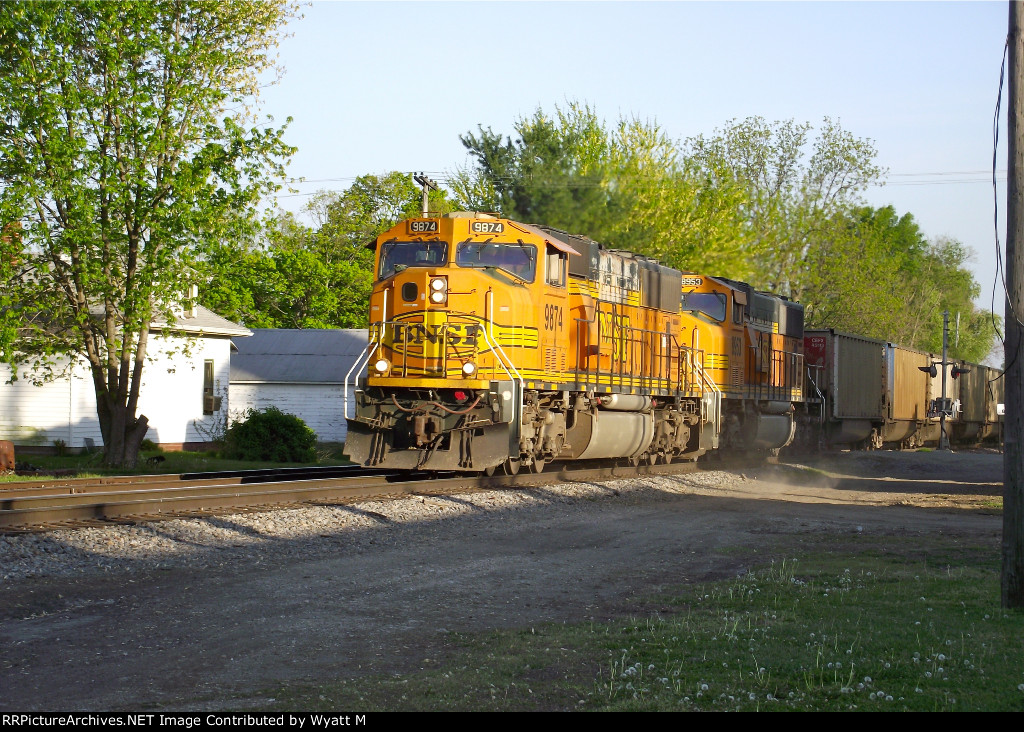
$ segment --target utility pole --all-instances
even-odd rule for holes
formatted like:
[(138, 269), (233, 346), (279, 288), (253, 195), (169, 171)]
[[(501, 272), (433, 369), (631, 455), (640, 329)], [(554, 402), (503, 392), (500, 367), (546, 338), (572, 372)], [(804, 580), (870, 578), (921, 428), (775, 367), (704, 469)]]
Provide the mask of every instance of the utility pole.
[(949, 313), (947, 309), (943, 314), (943, 334), (942, 357), (942, 376), (941, 399), (942, 409), (940, 419), (940, 433), (939, 450), (949, 451), (950, 449), (946, 426), (946, 420), (948, 411), (947, 392), (947, 361)]
[(1024, 451), (1021, 446), (1024, 432), (1024, 356), (1021, 351), (1021, 327), (1019, 320), (1024, 314), (1024, 258), (1018, 257), (1017, 247), (1024, 244), (1024, 206), (1021, 197), (1024, 192), (1024, 145), (1020, 144), (1024, 120), (1024, 4), (1019, 0), (1012, 0), (1009, 4), (1008, 45), (1009, 84), (1008, 95), (1008, 160), (1006, 221), (1006, 279), (1004, 372), (1005, 384), (1005, 433), (1001, 605), (1007, 608), (1024, 608)]
[(413, 176), (414, 181), (422, 186), (422, 215), (425, 219), (428, 215), (428, 194), (430, 190), (437, 190), (439, 186), (422, 172)]

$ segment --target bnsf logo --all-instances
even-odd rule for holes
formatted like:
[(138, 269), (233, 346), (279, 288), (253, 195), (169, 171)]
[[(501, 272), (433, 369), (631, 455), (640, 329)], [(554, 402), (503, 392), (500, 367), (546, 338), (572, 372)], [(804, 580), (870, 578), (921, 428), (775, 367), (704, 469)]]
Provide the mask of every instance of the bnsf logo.
[(458, 324), (436, 325), (412, 324), (407, 327), (396, 328), (394, 335), (394, 347), (399, 350), (402, 345), (421, 346), (427, 343), (437, 344), (444, 340), (453, 345), (470, 345), (476, 347), (482, 326), (474, 324)]
[(625, 315), (616, 315), (606, 312), (598, 312), (597, 317), (601, 334), (601, 341), (609, 347), (614, 358), (621, 360), (625, 360), (628, 354), (628, 343), (630, 339), (630, 318)]

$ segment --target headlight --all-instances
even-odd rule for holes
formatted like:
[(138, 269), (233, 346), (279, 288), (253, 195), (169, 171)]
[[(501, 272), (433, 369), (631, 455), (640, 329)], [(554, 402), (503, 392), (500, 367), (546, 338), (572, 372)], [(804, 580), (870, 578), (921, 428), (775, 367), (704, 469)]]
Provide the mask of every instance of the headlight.
[(476, 372), (476, 365), (472, 362), (465, 362), (462, 367), (462, 372), (464, 376), (469, 377), (473, 376)]
[(382, 374), (386, 373), (390, 368), (390, 364), (387, 359), (381, 358), (376, 361), (374, 365), (375, 370), (379, 373)]
[(430, 290), (430, 301), (436, 304), (445, 304), (447, 296), (447, 280), (443, 277), (435, 277), (430, 280), (429, 284)]

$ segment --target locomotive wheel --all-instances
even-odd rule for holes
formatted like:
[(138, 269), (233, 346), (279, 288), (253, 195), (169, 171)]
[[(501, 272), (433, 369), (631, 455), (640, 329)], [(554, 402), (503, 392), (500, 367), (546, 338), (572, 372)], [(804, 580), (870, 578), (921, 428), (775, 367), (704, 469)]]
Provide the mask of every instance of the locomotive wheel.
[(670, 452), (665, 452), (661, 457), (662, 463), (667, 465), (672, 463), (673, 458), (673, 454)]
[(532, 462), (530, 466), (531, 472), (536, 473), (541, 473), (546, 465), (546, 461), (542, 458), (535, 457)]
[(505, 474), (512, 476), (518, 474), (522, 462), (518, 459), (507, 458), (503, 466)]
[(651, 466), (656, 465), (658, 458), (657, 453), (650, 452), (643, 454), (642, 458), (645, 459), (646, 463)]
[(640, 454), (635, 456), (631, 456), (626, 459), (631, 466), (635, 467), (640, 466), (641, 458)]
[(496, 471), (497, 466), (492, 466), (484, 469), (484, 474), (488, 477), (493, 477)]

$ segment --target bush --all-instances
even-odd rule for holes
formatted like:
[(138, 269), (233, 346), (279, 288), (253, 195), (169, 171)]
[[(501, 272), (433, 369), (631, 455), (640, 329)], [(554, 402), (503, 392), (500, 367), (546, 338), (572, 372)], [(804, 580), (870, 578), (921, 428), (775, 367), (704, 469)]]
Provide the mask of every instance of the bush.
[(316, 462), (316, 434), (299, 417), (284, 413), (275, 407), (269, 407), (262, 411), (251, 409), (247, 410), (242, 421), (235, 422), (227, 429), (222, 457), (253, 461), (290, 462)]

